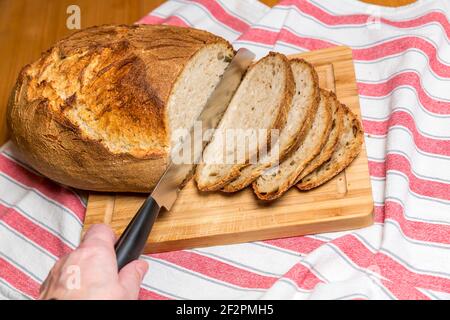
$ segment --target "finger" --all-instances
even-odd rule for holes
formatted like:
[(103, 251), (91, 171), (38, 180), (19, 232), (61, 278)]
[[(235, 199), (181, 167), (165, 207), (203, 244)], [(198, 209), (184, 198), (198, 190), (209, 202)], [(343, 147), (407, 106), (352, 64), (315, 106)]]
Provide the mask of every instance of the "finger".
[(84, 236), (82, 241), (81, 246), (89, 246), (93, 245), (95, 246), (101, 244), (105, 244), (109, 246), (109, 247), (113, 247), (115, 243), (116, 239), (115, 235), (111, 228), (104, 224), (96, 224), (91, 226)]
[(137, 299), (139, 294), (140, 286), (146, 273), (148, 269), (148, 265), (147, 262), (140, 260), (135, 260), (123, 267), (119, 273), (119, 281), (122, 286), (125, 290), (127, 294), (126, 299)]

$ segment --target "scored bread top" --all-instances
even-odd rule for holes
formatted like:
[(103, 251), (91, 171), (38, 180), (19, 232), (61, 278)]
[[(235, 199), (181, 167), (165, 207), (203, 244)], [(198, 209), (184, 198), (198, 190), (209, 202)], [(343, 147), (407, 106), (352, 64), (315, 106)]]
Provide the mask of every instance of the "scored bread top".
[(320, 92), (317, 73), (312, 65), (302, 59), (291, 59), (290, 63), (293, 74), (296, 87), (291, 107), (287, 116), (286, 124), (281, 131), (280, 136), (277, 142), (278, 146), (278, 152), (270, 153), (256, 164), (250, 165), (242, 169), (240, 175), (236, 179), (225, 185), (222, 191), (227, 192), (235, 192), (246, 187), (259, 177), (264, 170), (280, 162), (294, 149), (302, 142), (304, 137), (309, 129), (319, 104), (320, 98)]
[[(227, 41), (208, 32), (194, 29), (168, 26), (132, 25), (94, 27), (79, 31), (60, 41), (47, 51), (35, 62), (22, 69), (9, 102), (8, 121), (13, 140), (28, 163), (41, 173), (61, 183), (84, 189), (103, 191), (130, 191), (145, 192), (151, 190), (164, 169), (171, 145), (171, 129), (178, 126), (189, 127), (234, 54), (232, 47)], [(195, 78), (189, 77), (192, 70), (203, 69)], [(191, 99), (191, 91), (202, 98)], [(178, 94), (174, 94), (175, 87)]]

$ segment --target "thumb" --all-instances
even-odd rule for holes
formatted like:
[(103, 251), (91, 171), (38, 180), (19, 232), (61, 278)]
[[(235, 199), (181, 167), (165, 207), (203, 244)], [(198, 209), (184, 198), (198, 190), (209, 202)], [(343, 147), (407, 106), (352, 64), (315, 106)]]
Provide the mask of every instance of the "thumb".
[(138, 297), (140, 286), (146, 273), (148, 269), (148, 265), (147, 262), (140, 260), (136, 260), (131, 262), (121, 269), (119, 273), (119, 281), (122, 286), (125, 290), (127, 299), (137, 299)]

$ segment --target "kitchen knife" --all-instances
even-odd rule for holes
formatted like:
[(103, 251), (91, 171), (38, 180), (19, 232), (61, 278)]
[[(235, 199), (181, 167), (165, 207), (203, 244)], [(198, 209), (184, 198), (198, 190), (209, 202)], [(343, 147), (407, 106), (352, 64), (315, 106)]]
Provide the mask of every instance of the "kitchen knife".
[[(166, 169), (153, 191), (149, 196), (130, 222), (115, 245), (118, 266), (119, 270), (130, 262), (138, 258), (143, 250), (154, 223), (161, 209), (170, 210), (177, 198), (178, 194), (182, 187), (191, 177), (196, 164), (201, 157), (203, 149), (207, 142), (208, 138), (194, 133), (194, 126), (181, 142), (174, 147)], [(201, 132), (206, 132), (210, 129), (215, 129), (219, 123), (230, 101), (238, 87), (247, 69), (256, 56), (249, 50), (241, 48), (237, 52), (224, 73), (222, 78), (206, 103), (204, 108), (195, 122), (201, 125)], [(191, 161), (186, 161), (179, 163), (173, 160), (173, 156), (186, 151), (190, 151)]]

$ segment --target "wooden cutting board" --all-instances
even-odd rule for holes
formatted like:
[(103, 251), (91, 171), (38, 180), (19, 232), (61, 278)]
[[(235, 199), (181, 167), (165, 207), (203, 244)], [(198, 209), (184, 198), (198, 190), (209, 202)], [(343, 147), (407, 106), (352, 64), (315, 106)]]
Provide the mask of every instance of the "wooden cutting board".
[[(253, 241), (359, 228), (373, 224), (373, 202), (365, 146), (360, 154), (344, 172), (320, 187), (307, 192), (301, 192), (294, 187), (278, 200), (271, 203), (264, 203), (256, 199), (250, 187), (236, 194), (225, 194), (220, 192), (208, 193), (199, 192), (192, 181), (182, 190), (171, 212), (163, 211), (155, 224), (148, 240), (145, 252), (151, 253), (191, 248)], [(314, 65), (319, 75), (321, 87), (335, 91), (340, 101), (350, 107), (356, 114), (361, 115), (352, 59), (351, 49), (343, 46), (296, 55), (290, 57), (302, 57)], [(142, 195), (107, 194), (90, 193), (85, 221), (85, 229), (96, 223), (108, 223), (119, 236), (146, 197)]]

